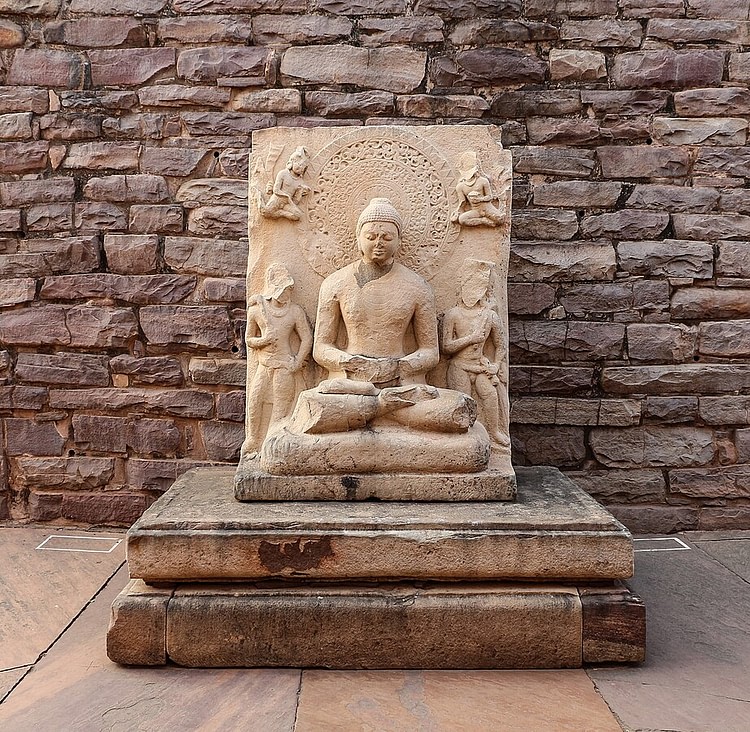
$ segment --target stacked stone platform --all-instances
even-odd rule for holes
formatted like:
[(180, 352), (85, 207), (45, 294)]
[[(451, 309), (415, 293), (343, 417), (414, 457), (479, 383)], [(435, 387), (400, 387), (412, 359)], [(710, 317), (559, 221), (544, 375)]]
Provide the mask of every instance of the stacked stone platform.
[(132, 580), (115, 602), (108, 640), (109, 657), (122, 664), (158, 665), (170, 662), (192, 667), (263, 666), (350, 668), (538, 668), (577, 667), (587, 663), (638, 662), (644, 658), (645, 616), (642, 602), (621, 583), (632, 575), (633, 555), (631, 535), (609, 513), (554, 468), (518, 469), (518, 500), (514, 502), (236, 501), (233, 492), (234, 470), (211, 467), (188, 472), (132, 527), (128, 535), (128, 559)]

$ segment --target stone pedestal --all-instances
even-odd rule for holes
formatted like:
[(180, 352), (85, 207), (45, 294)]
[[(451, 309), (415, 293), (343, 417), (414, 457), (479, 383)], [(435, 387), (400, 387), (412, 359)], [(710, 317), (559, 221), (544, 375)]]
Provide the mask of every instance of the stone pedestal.
[(517, 502), (344, 502), (266, 501), (238, 503), (233, 496), (233, 469), (214, 468), (188, 472), (133, 526), (128, 535), (128, 558), (132, 581), (115, 602), (108, 638), (109, 657), (122, 664), (157, 665), (170, 661), (184, 666), (278, 666), (344, 668), (573, 668), (586, 663), (639, 662), (644, 655), (645, 619), (643, 604), (619, 582), (632, 575), (633, 557), (631, 535), (608, 512), (554, 468), (519, 468)]

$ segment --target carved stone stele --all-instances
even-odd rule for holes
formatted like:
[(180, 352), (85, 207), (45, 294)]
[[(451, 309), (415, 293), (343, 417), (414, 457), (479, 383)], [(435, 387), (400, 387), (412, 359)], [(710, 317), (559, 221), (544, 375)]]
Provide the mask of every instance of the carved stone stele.
[[(284, 476), (379, 473), (472, 474), (489, 470), (512, 477), (508, 431), (507, 295), (506, 281), (509, 252), (511, 155), (499, 143), (499, 129), (486, 126), (266, 129), (253, 134), (250, 181), (248, 289), (248, 367), (247, 434), (237, 480), (247, 470)], [(314, 344), (311, 360), (308, 321), (314, 324)]]

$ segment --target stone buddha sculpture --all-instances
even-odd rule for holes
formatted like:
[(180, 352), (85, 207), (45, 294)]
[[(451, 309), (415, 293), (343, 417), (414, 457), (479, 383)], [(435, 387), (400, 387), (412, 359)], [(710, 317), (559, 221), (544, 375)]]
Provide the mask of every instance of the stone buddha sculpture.
[(427, 385), (426, 374), (439, 363), (437, 316), (433, 292), (424, 279), (395, 260), (401, 238), (402, 221), (398, 211), (387, 198), (374, 198), (357, 219), (356, 234), (360, 259), (328, 276), (320, 286), (313, 352), (314, 360), (328, 371), (328, 379), (300, 394), (291, 417), (269, 433), (261, 449), (261, 465), (267, 472), (309, 474), (333, 472), (476, 472), (486, 468), (489, 458), (489, 439), (483, 426), (476, 421), (477, 405), (466, 393)]

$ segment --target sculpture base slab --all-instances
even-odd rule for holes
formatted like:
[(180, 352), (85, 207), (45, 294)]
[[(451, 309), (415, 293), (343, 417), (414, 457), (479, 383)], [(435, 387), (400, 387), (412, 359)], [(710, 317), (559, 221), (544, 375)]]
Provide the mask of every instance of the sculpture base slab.
[(389, 501), (459, 501), (511, 501), (516, 499), (516, 476), (509, 464), (506, 470), (489, 469), (478, 473), (461, 474), (376, 474), (278, 476), (240, 465), (235, 476), (234, 497), (240, 501), (352, 501), (374, 500)]
[(115, 662), (128, 665), (161, 665), (169, 662), (188, 667), (311, 667), (341, 669), (573, 668), (588, 664), (643, 661), (645, 641), (645, 611), (639, 599), (617, 583), (595, 586), (450, 583), (441, 585), (400, 583), (391, 585), (258, 586), (247, 584), (190, 585), (180, 584), (156, 590), (135, 579), (116, 599), (107, 640), (108, 656)]
[(133, 526), (127, 535), (130, 576), (152, 582), (215, 581), (240, 581), (273, 578), (305, 578), (328, 581), (395, 580), (459, 580), (584, 581), (626, 579), (632, 575), (633, 555), (631, 534), (603, 507), (554, 468), (518, 468), (518, 501), (449, 503), (299, 501), (242, 503), (233, 498), (233, 468), (197, 468), (183, 475)]

